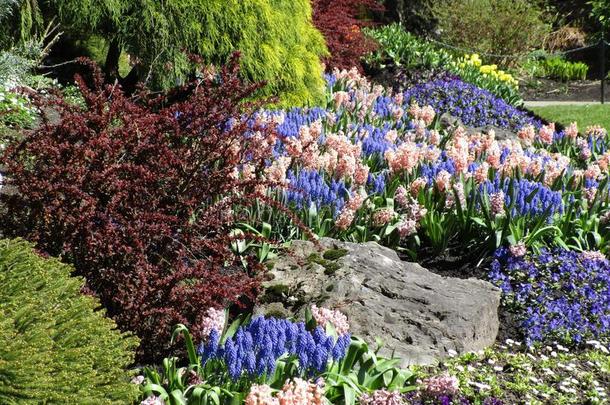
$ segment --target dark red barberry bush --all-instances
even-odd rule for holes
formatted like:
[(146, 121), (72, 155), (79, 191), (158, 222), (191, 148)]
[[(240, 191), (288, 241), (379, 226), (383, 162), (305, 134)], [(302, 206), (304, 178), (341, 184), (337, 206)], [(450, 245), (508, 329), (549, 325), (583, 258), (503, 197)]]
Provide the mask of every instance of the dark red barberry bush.
[(312, 0), (313, 8), (313, 18), (315, 26), (321, 31), (326, 40), (331, 55), (324, 60), (328, 69), (336, 68), (345, 69), (356, 67), (361, 71), (361, 57), (375, 48), (375, 43), (361, 32), (361, 28), (369, 23), (365, 20), (358, 18), (362, 14), (371, 11), (378, 11), (384, 8), (375, 0)]
[(7, 211), (3, 218), (4, 228), (10, 236), (23, 236), (37, 244), (38, 249), (75, 265), (77, 275), (86, 277), (86, 289), (97, 296), (121, 329), (134, 331), (141, 339), (140, 360), (152, 360), (167, 352), (170, 332), (177, 323), (185, 323), (196, 335), (206, 308), (254, 298), (260, 281), (261, 267), (252, 261), (246, 267), (230, 250), (230, 232), (236, 219), (231, 208), (252, 202), (264, 180), (244, 180), (234, 174), (247, 162), (255, 173), (262, 173), (276, 136), (274, 127), (260, 119), (244, 119), (252, 116), (255, 106), (246, 102), (261, 85), (245, 85), (238, 77), (237, 57), (232, 62), (215, 76), (181, 88), (170, 95), (154, 96), (141, 91), (136, 97), (126, 97), (119, 87), (104, 86), (98, 69), (93, 76), (94, 90), (87, 89), (82, 78), (77, 78), (86, 103), (84, 110), (58, 99), (41, 106), (43, 111), (53, 109), (60, 117), (56, 123), (46, 122), (22, 141), (8, 148), (1, 159), (9, 171), (8, 182), (17, 192), (3, 198)]

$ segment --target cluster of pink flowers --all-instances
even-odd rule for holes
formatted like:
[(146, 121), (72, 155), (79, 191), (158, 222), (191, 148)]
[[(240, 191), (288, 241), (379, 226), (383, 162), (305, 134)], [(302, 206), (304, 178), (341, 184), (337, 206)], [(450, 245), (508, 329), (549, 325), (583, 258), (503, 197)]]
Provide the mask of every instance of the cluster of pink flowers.
[(576, 122), (572, 122), (565, 130), (565, 134), (569, 139), (574, 140), (578, 135), (578, 127)]
[(361, 207), (363, 203), (367, 196), (365, 192), (360, 192), (362, 193), (357, 193), (353, 196), (351, 198), (346, 205), (339, 215), (334, 225), (340, 230), (345, 230), (349, 228), (353, 221), (355, 216), (356, 211)]
[(404, 212), (401, 216), (397, 228), (401, 238), (405, 238), (416, 233), (421, 219), (426, 215), (427, 209), (419, 204), (414, 198), (410, 196), (408, 191), (403, 186), (399, 186), (396, 191), (394, 198), (397, 204)]
[(501, 190), (492, 194), (490, 197), (491, 212), (493, 216), (497, 216), (503, 214), (504, 212), (504, 206), (505, 196), (504, 192)]
[(509, 249), (512, 255), (516, 257), (523, 257), (527, 253), (527, 249), (526, 245), (522, 242), (518, 243), (510, 246)]
[(430, 106), (419, 107), (417, 103), (411, 105), (409, 109), (409, 113), (415, 121), (422, 121), (425, 127), (431, 125), (435, 117), (435, 113), (434, 109)]
[(374, 212), (372, 217), (372, 221), (373, 225), (377, 227), (381, 227), (391, 223), (394, 218), (396, 214), (393, 209), (389, 208), (383, 208)]
[(212, 331), (215, 330), (221, 334), (225, 325), (225, 311), (221, 309), (209, 308), (206, 312), (204, 317), (201, 322), (201, 335), (204, 339), (208, 337)]
[(445, 395), (451, 396), (456, 395), (459, 391), (459, 382), (456, 377), (445, 375), (447, 376), (436, 376), (427, 378), (423, 382), (423, 390), (429, 395), (437, 397)]
[(416, 143), (409, 141), (405, 141), (395, 150), (390, 150), (386, 151), (385, 156), (391, 171), (395, 172), (405, 171), (410, 174), (414, 168), (418, 165), (422, 156), (421, 149)]
[(318, 325), (324, 327), (328, 324), (332, 325), (338, 335), (346, 335), (349, 331), (349, 324), (346, 315), (339, 311), (333, 310), (326, 308), (318, 308), (315, 304), (311, 308), (312, 315)]
[(376, 390), (371, 394), (362, 394), (358, 402), (362, 405), (401, 405), (405, 404), (403, 397), (403, 395), (398, 392), (394, 391), (388, 391), (384, 389), (380, 390)]
[(152, 395), (140, 402), (140, 405), (165, 405), (165, 403), (162, 398), (158, 397), (154, 395)]
[(584, 251), (581, 253), (581, 257), (585, 260), (605, 260), (606, 256), (602, 253), (598, 251)]
[(297, 377), (291, 381), (287, 381), (281, 391), (280, 390), (274, 398), (273, 391), (269, 385), (253, 385), (248, 395), (245, 400), (245, 405), (320, 405), (324, 404), (324, 390), (322, 384), (315, 384)]

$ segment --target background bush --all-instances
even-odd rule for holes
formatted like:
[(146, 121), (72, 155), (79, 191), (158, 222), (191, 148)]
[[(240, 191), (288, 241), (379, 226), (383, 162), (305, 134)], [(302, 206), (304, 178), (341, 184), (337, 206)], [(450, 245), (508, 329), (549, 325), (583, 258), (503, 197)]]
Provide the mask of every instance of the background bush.
[(139, 391), (129, 382), (130, 376), (124, 369), (132, 364), (137, 339), (117, 332), (115, 323), (104, 317), (104, 312), (98, 310), (98, 301), (81, 294), (82, 279), (69, 277), (73, 268), (54, 259), (44, 259), (38, 256), (24, 240), (0, 240), (0, 404), (78, 403), (129, 403), (137, 397)]
[[(105, 73), (111, 81), (118, 77), (125, 86), (134, 86), (137, 81), (149, 79), (156, 87), (166, 88), (174, 85), (192, 72), (188, 54), (200, 54), (206, 63), (219, 65), (227, 61), (235, 50), (243, 53), (242, 61), (243, 75), (254, 82), (267, 81), (269, 85), (265, 89), (265, 94), (279, 94), (286, 104), (299, 104), (314, 103), (321, 100), (323, 87), (320, 57), (327, 55), (323, 38), (313, 25), (309, 0), (174, 0), (159, 2), (134, 2), (130, 0), (91, 1), (65, 0), (46, 2), (35, 0), (21, 0), (17, 15), (11, 20), (14, 26), (8, 31), (18, 37), (26, 37), (39, 31), (38, 25), (24, 22), (55, 19), (61, 26), (65, 42), (55, 54), (61, 58), (60, 51), (73, 48), (78, 41), (86, 42), (92, 38), (104, 38), (107, 42), (103, 59)], [(119, 73), (119, 64), (124, 54), (129, 54), (132, 64), (131, 70), (125, 77)]]
[(236, 219), (230, 207), (253, 202), (254, 189), (262, 184), (253, 179), (245, 183), (233, 174), (247, 162), (255, 175), (263, 171), (274, 137), (273, 127), (260, 120), (246, 120), (251, 107), (242, 101), (251, 96), (259, 86), (242, 84), (235, 60), (217, 78), (194, 83), (171, 94), (174, 103), (142, 94), (136, 99), (128, 98), (115, 86), (101, 87), (102, 78), (96, 75), (97, 90), (89, 90), (80, 82), (86, 108), (53, 99), (45, 101), (43, 110), (52, 105), (58, 116), (55, 124), (46, 123), (20, 143), (8, 147), (2, 159), (10, 176), (7, 182), (17, 188), (17, 194), (3, 197), (8, 213), (2, 218), (7, 232), (34, 240), (42, 250), (75, 265), (77, 274), (87, 278), (86, 288), (98, 296), (110, 315), (122, 329), (135, 331), (146, 344), (140, 351), (142, 359), (166, 354), (172, 328), (179, 322), (190, 326), (197, 338), (205, 308), (217, 305), (225, 306), (255, 294), (260, 266), (251, 263), (246, 269), (230, 249), (229, 234)]
[[(473, 50), (474, 52), (506, 55), (523, 54), (542, 46), (544, 38), (551, 28), (542, 20), (542, 10), (533, 2), (526, 0), (446, 0), (437, 2), (434, 7), (434, 13), (438, 21), (441, 39), (451, 45)], [(509, 63), (514, 60), (498, 58), (497, 62)]]
[(314, 23), (325, 37), (330, 54), (325, 60), (327, 68), (349, 69), (353, 67), (361, 68), (361, 58), (368, 52), (374, 49), (374, 42), (369, 38), (364, 36), (360, 30), (362, 26), (368, 25), (366, 21), (357, 17), (364, 17), (365, 12), (373, 10), (380, 11), (382, 8), (376, 0), (313, 0), (314, 18)]

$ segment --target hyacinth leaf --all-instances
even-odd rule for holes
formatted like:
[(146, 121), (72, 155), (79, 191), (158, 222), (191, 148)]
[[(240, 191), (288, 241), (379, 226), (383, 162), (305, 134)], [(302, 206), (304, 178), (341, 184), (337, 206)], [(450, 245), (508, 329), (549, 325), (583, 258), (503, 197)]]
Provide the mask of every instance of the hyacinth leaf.
[[(231, 324), (226, 330), (222, 336), (219, 344), (225, 344), (226, 340), (233, 337), (237, 331), (238, 328), (243, 325), (248, 323), (251, 317), (251, 314), (240, 314)], [(226, 312), (225, 319), (228, 319), (228, 312)]]
[(348, 386), (344, 386), (343, 388), (344, 392), (344, 396), (345, 404), (350, 405), (352, 405), (356, 403), (356, 391), (350, 387)]
[(173, 391), (172, 391), (169, 396), (169, 401), (171, 405), (186, 405), (187, 401), (183, 394), (181, 389), (177, 389)]
[(163, 386), (159, 384), (147, 383), (147, 384), (143, 386), (142, 390), (145, 398), (152, 395), (156, 395), (160, 397), (164, 400), (168, 400), (169, 396)]
[(181, 334), (184, 336), (186, 348), (187, 350), (189, 361), (192, 366), (200, 364), (200, 360), (196, 353), (196, 350), (192, 338), (188, 329), (185, 325), (179, 324), (175, 329), (172, 335), (171, 339), (171, 343), (173, 344), (177, 336)]
[(305, 323), (307, 330), (314, 330), (316, 326), (316, 322), (311, 311), (311, 309), (308, 305), (305, 310), (305, 314), (304, 317)]

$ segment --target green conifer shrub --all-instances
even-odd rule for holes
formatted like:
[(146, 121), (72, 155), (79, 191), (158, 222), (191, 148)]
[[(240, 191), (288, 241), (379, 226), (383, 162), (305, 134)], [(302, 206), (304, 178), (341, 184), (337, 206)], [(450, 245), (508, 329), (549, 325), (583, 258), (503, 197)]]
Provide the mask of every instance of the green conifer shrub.
[[(191, 72), (190, 54), (200, 55), (205, 63), (223, 65), (236, 50), (241, 52), (242, 74), (253, 82), (266, 81), (268, 85), (264, 90), (264, 95), (279, 95), (281, 105), (314, 104), (323, 100), (323, 86), (321, 58), (327, 55), (324, 38), (312, 23), (312, 9), (309, 0), (175, 0), (153, 1), (113, 0), (100, 1), (90, 0), (56, 0), (48, 3), (38, 0), (18, 0), (37, 3), (37, 7), (16, 9), (41, 15), (45, 21), (55, 20), (60, 23), (65, 37), (83, 42), (92, 37), (102, 37), (108, 41), (104, 63), (106, 76), (113, 80), (118, 77), (125, 86), (147, 79), (157, 87), (171, 87)], [(119, 71), (119, 62), (125, 53), (130, 55), (133, 63), (130, 73), (123, 77)]]
[(44, 259), (36, 254), (29, 243), (19, 239), (11, 240), (0, 240), (0, 404), (37, 404), (46, 403), (69, 404), (129, 404), (137, 397), (138, 390), (129, 380), (129, 374), (125, 370), (134, 360), (133, 350), (137, 344), (137, 339), (117, 331), (114, 322), (104, 317), (97, 300), (81, 294), (82, 279), (70, 277), (72, 268), (52, 258)]

